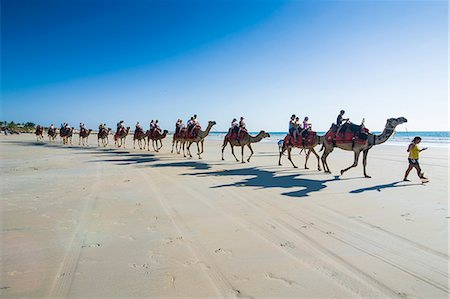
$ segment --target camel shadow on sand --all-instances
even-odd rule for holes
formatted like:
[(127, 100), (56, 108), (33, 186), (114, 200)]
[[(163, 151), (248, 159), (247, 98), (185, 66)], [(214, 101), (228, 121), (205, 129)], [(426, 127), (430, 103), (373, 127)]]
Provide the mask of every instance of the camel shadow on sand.
[(210, 172), (202, 172), (184, 175), (192, 175), (200, 177), (205, 177), (209, 176), (218, 177), (225, 177), (242, 176), (246, 177), (234, 183), (212, 186), (209, 188), (240, 187), (253, 187), (257, 189), (279, 188), (290, 189), (298, 189), (294, 191), (283, 192), (281, 195), (292, 197), (304, 197), (308, 196), (312, 193), (321, 191), (327, 187), (327, 183), (340, 180), (338, 176), (333, 177), (332, 179), (320, 180), (301, 178), (302, 174), (283, 175), (283, 176), (278, 175), (274, 172), (252, 167), (248, 168), (230, 170), (226, 170)]

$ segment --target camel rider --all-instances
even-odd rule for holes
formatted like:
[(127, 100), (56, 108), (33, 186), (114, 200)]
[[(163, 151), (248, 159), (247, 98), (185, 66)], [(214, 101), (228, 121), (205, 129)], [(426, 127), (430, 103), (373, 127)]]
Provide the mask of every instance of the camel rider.
[(154, 121), (155, 120), (151, 120), (150, 124), (149, 125), (150, 132), (153, 132), (155, 126)]
[(231, 127), (230, 130), (229, 130), (231, 134), (233, 133), (237, 133), (239, 129), (239, 123), (236, 118), (234, 118), (231, 123)]
[(305, 137), (311, 129), (312, 126), (311, 123), (308, 122), (309, 118), (307, 116), (304, 118), (301, 134), (304, 138)]
[(156, 120), (154, 124), (154, 130), (159, 132), (160, 133), (161, 133), (161, 129), (159, 125), (159, 120)]
[(52, 123), (51, 126), (48, 128), (52, 131), (56, 130), (55, 129), (54, 125)]
[(124, 121), (122, 120), (118, 123), (117, 124), (117, 132), (118, 132), (123, 129), (124, 129)]
[(337, 130), (336, 134), (337, 136), (343, 124), (342, 123), (344, 122), (348, 122), (349, 120), (349, 118), (343, 118), (343, 116), (345, 113), (345, 111), (343, 110), (341, 110), (337, 118), (336, 124), (337, 126)]
[(187, 129), (190, 135), (192, 135), (193, 127), (194, 129), (195, 125), (194, 117), (191, 117), (187, 123)]
[(179, 134), (179, 133), (182, 128), (183, 124), (182, 125), (182, 120), (180, 119), (178, 119), (176, 123), (176, 127), (175, 134)]
[(244, 117), (241, 117), (239, 123), (239, 128), (238, 132), (237, 141), (240, 142), (241, 134), (242, 132), (246, 132), (247, 131), (246, 126), (246, 124), (244, 120)]
[(138, 122), (137, 121), (136, 127), (136, 131), (140, 131), (143, 132), (143, 128), (141, 124)]
[(293, 136), (295, 124), (295, 119), (296, 115), (294, 114), (293, 114), (290, 119), (289, 122), (289, 134)]
[(190, 135), (193, 135), (195, 128), (199, 123), (198, 118), (197, 120), (197, 116), (195, 113), (194, 116), (192, 118), (191, 128), (190, 131)]
[(297, 116), (294, 121), (292, 127), (293, 125), (292, 135), (294, 139), (294, 143), (295, 142), (297, 141), (300, 129), (300, 124), (299, 117)]
[(104, 124), (100, 123), (99, 127), (98, 125), (99, 132), (104, 128)]

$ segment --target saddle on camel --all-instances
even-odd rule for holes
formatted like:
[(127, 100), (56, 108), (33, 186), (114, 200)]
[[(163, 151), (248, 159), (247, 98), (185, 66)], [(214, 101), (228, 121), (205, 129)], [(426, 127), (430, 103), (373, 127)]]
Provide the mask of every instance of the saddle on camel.
[(300, 148), (310, 146), (314, 144), (317, 134), (317, 132), (310, 130), (304, 130), (301, 135), (300, 135), (296, 138), (294, 138), (293, 134), (287, 134), (284, 140), (284, 144)]
[(247, 129), (243, 128), (242, 127), (239, 133), (239, 127), (229, 128), (227, 135), (225, 135), (225, 138), (229, 141), (236, 141), (237, 143), (241, 143), (240, 142), (247, 133), (248, 135), (248, 133)]
[(190, 128), (184, 128), (180, 130), (180, 134), (183, 134), (185, 139), (193, 139), (197, 138), (198, 134), (201, 129), (201, 125), (200, 124), (196, 124), (196, 125)]
[(325, 136), (326, 141), (334, 144), (351, 143), (354, 145), (357, 144), (365, 144), (368, 138), (369, 130), (362, 125), (357, 125), (349, 122), (345, 122), (340, 128), (335, 124), (332, 124), (330, 129)]

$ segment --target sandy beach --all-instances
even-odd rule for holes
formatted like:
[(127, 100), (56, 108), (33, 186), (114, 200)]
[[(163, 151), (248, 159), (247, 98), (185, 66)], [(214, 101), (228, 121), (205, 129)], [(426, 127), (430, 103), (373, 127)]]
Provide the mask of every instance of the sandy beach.
[[(64, 146), (60, 143), (36, 143), (35, 135), (0, 136), (1, 158), (1, 276), (0, 295), (4, 298), (45, 297), (65, 298), (136, 297), (157, 297), (329, 298), (447, 298), (449, 293), (448, 248), (448, 189), (449, 157), (447, 148), (430, 148), (421, 154), (421, 165), (431, 182), (422, 185), (413, 170), (410, 175), (411, 182), (401, 181), (407, 165), (406, 147), (381, 145), (369, 151), (368, 169), (371, 179), (364, 178), (361, 165), (338, 177), (339, 170), (353, 163), (353, 153), (337, 149), (328, 157), (332, 175), (317, 170), (317, 160), (311, 156), (308, 170), (303, 169), (304, 155), (295, 150), (294, 161), (300, 167), (294, 170), (285, 155), (282, 166), (278, 166), (278, 148), (276, 144), (264, 142), (253, 145), (255, 153), (250, 163), (236, 163), (227, 147), (225, 161), (221, 161), (221, 142), (206, 139), (203, 160), (170, 153), (171, 137), (166, 138), (161, 152), (133, 150), (132, 136), (127, 137), (126, 149), (96, 147), (96, 136), (90, 137), (90, 147)], [(240, 159), (240, 148), (235, 152)]]

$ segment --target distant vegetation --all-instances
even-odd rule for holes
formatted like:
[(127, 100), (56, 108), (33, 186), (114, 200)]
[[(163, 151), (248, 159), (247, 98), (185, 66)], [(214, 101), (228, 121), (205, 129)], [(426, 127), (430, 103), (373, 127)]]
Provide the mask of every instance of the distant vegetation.
[(36, 124), (32, 122), (20, 123), (16, 123), (13, 121), (7, 122), (9, 121), (0, 121), (0, 125), (1, 131), (5, 131), (23, 133), (27, 133), (34, 132), (36, 127)]

